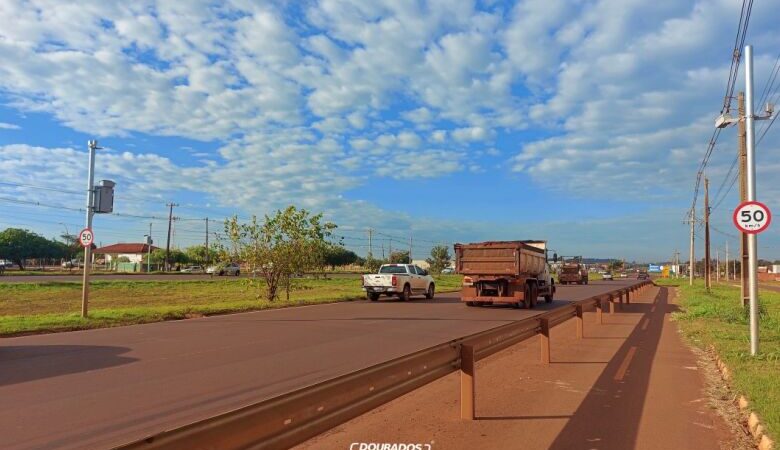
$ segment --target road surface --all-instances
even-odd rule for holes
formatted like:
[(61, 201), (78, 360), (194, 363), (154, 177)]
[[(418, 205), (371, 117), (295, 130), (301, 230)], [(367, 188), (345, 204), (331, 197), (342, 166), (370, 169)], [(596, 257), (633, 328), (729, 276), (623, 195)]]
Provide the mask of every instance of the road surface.
[(142, 438), (149, 434), (199, 420), (446, 341), (541, 313), (545, 310), (636, 282), (632, 279), (558, 288), (558, 300), (532, 311), (502, 307), (469, 308), (459, 302), (456, 294), (442, 294), (431, 301), (416, 299), (407, 303), (391, 300), (376, 302), (363, 301), (291, 308), (115, 328), (9, 338), (0, 340), (0, 434), (4, 448), (105, 448)]

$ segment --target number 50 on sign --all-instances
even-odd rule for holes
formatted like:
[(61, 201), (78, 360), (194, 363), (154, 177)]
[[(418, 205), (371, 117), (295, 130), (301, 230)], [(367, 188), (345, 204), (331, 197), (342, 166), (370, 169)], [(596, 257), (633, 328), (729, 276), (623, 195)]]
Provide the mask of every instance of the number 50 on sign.
[(748, 201), (740, 204), (735, 210), (733, 216), (733, 220), (736, 227), (741, 231), (745, 233), (752, 234), (760, 233), (767, 229), (771, 222), (771, 213), (767, 206), (760, 202), (754, 201)]

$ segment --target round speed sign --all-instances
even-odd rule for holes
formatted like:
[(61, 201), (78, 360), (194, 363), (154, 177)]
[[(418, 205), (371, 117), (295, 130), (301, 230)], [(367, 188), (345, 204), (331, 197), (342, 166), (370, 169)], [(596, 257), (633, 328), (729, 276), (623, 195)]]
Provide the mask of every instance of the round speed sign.
[(88, 247), (92, 245), (94, 241), (94, 236), (92, 230), (87, 227), (80, 232), (79, 237), (79, 241), (83, 247)]
[(748, 201), (740, 204), (735, 210), (733, 216), (733, 221), (736, 227), (742, 232), (750, 234), (757, 234), (767, 229), (771, 222), (771, 213), (767, 206), (760, 202), (756, 201)]

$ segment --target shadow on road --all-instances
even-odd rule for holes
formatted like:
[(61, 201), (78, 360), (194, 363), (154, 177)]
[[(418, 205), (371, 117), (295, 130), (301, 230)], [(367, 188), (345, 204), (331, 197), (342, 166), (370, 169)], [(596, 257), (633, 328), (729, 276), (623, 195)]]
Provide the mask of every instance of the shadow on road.
[(549, 448), (556, 450), (565, 450), (577, 448), (590, 448), (623, 450), (635, 447), (653, 361), (662, 333), (664, 315), (672, 309), (668, 303), (668, 290), (661, 287), (654, 304), (638, 303), (624, 306), (630, 306), (630, 310), (621, 312), (644, 312), (644, 316), (615, 355), (608, 363), (591, 390)]
[(120, 355), (131, 350), (125, 347), (76, 345), (32, 345), (30, 346), (0, 346), (0, 386), (11, 385), (19, 383), (116, 366), (122, 365), (137, 361), (137, 359)]

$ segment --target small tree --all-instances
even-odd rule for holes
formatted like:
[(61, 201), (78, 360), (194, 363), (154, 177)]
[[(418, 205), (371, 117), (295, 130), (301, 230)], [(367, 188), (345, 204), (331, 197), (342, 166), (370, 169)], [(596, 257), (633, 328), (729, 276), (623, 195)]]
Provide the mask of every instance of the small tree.
[(426, 259), (426, 261), (430, 267), (430, 272), (437, 274), (441, 273), (443, 269), (449, 266), (451, 259), (448, 247), (443, 245), (436, 245), (431, 250), (431, 257)]
[(408, 251), (395, 251), (390, 254), (389, 259), (389, 264), (410, 264), (411, 262)]
[(261, 224), (254, 216), (249, 223), (241, 224), (235, 216), (225, 222), (225, 232), (229, 245), (224, 247), (224, 255), (234, 261), (243, 261), (248, 265), (251, 273), (256, 273), (262, 277), (265, 282), (265, 296), (270, 301), (277, 299), (279, 287), (284, 287), (288, 301), (292, 275), (323, 267), (329, 244), (325, 241), (336, 227), (333, 223), (322, 223), (322, 214), (312, 215), (309, 211), (291, 206), (283, 211), (279, 210), (272, 216), (266, 215)]

